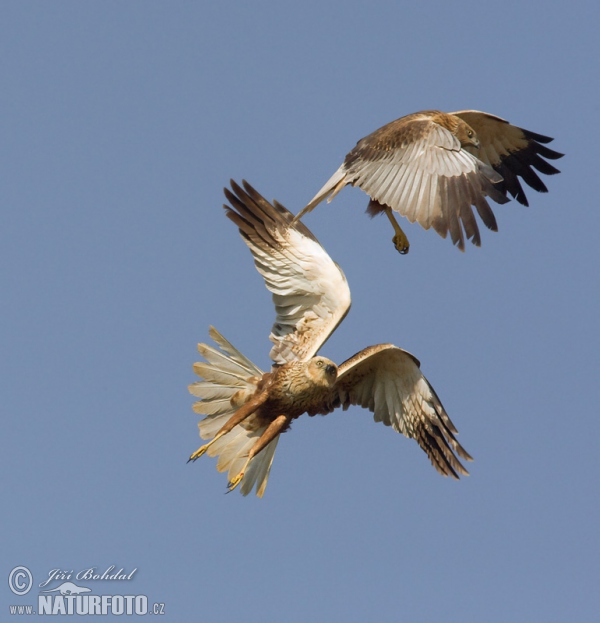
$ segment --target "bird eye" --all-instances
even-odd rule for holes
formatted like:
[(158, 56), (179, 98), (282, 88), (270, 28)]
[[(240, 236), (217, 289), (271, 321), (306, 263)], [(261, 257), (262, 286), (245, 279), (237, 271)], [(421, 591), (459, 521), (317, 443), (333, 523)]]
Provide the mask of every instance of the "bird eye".
[(473, 131), (469, 130), (467, 133), (468, 137), (471, 138), (473, 137)]
[(316, 364), (318, 367), (322, 367), (323, 366), (323, 362), (321, 361), (317, 361), (317, 364)]

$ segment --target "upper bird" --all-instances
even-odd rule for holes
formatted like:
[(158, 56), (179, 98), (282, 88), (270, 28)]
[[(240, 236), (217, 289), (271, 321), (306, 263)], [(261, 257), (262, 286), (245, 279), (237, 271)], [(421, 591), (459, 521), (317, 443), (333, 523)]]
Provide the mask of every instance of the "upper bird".
[(453, 243), (464, 252), (464, 234), (478, 247), (481, 243), (479, 229), (472, 209), (474, 205), (483, 222), (490, 230), (497, 231), (497, 222), (485, 196), (501, 204), (508, 202), (508, 193), (524, 206), (529, 205), (518, 177), (538, 192), (547, 192), (547, 188), (534, 169), (549, 176), (560, 172), (543, 158), (554, 160), (564, 155), (543, 146), (554, 139), (512, 125), (504, 119), (484, 112), (468, 110), (449, 113), (430, 110), (410, 114), (389, 123), (359, 141), (353, 150), (348, 153), (343, 163), (317, 194), (295, 218), (294, 223), (326, 198), (330, 201), (346, 184), (357, 185), (372, 198), (366, 211), (372, 216), (385, 211), (395, 230), (393, 241), (398, 252), (405, 254), (409, 249), (408, 239), (392, 214), (393, 210), (428, 229), (432, 226), (444, 239), (449, 231)]
[(190, 460), (195, 460), (205, 453), (218, 457), (217, 470), (228, 470), (230, 491), (241, 483), (241, 491), (245, 496), (256, 486), (257, 496), (263, 496), (279, 435), (290, 427), (292, 421), (304, 413), (311, 415), (331, 413), (338, 406), (360, 405), (372, 411), (375, 419), (416, 440), (440, 474), (457, 478), (468, 473), (454, 453), (466, 460), (472, 459), (455, 438), (456, 430), (435, 392), (419, 369), (419, 361), (409, 353), (391, 344), (369, 346), (338, 366), (332, 361), (316, 354), (348, 312), (351, 302), (349, 288), (344, 274), (302, 222), (291, 226), (293, 215), (279, 203), (270, 204), (245, 181), (243, 189), (231, 181), (232, 191), (224, 190), (230, 205), (225, 207), (227, 216), (237, 225), (273, 298), (277, 315), (270, 337), (274, 345), (270, 354), (274, 363), (270, 372), (265, 373), (252, 363), (211, 327), (210, 334), (221, 350), (199, 343), (198, 350), (207, 361), (194, 364), (194, 371), (204, 380), (190, 385), (190, 392), (201, 399), (193, 405), (195, 411), (207, 416), (199, 424), (201, 438), (211, 440), (191, 455)]

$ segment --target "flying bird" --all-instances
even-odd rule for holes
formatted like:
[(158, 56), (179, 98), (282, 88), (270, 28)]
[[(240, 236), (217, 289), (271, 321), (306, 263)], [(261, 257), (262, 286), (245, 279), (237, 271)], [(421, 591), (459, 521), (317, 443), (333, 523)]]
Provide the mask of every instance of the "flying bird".
[(279, 436), (303, 413), (326, 415), (341, 406), (359, 405), (374, 412), (374, 419), (417, 441), (439, 473), (456, 478), (468, 474), (456, 455), (468, 461), (473, 460), (456, 439), (457, 432), (435, 392), (420, 370), (420, 363), (413, 355), (391, 344), (381, 344), (365, 348), (339, 366), (317, 353), (348, 312), (352, 300), (345, 275), (303, 223), (292, 224), (293, 214), (277, 202), (269, 203), (245, 181), (243, 189), (232, 181), (232, 191), (224, 189), (229, 205), (225, 205), (226, 215), (234, 222), (253, 255), (256, 267), (273, 296), (276, 318), (270, 336), (273, 346), (269, 354), (274, 364), (269, 372), (263, 372), (242, 354), (211, 326), (210, 333), (218, 348), (200, 343), (198, 349), (205, 361), (194, 364), (194, 372), (203, 379), (189, 386), (190, 392), (201, 399), (193, 405), (195, 411), (206, 416), (199, 424), (200, 437), (208, 441), (189, 457), (192, 462), (204, 454), (218, 457), (217, 470), (228, 471), (229, 491), (240, 485), (241, 494), (246, 495), (255, 489), (260, 498), (264, 493)]
[(296, 222), (326, 198), (330, 201), (347, 184), (360, 187), (371, 199), (366, 211), (372, 216), (384, 212), (394, 228), (393, 244), (402, 255), (409, 251), (409, 241), (394, 216), (394, 211), (427, 229), (433, 228), (444, 238), (450, 233), (451, 240), (463, 252), (465, 247), (463, 232), (478, 247), (482, 242), (472, 206), (489, 229), (497, 231), (496, 219), (487, 201), (486, 196), (501, 204), (509, 201), (508, 194), (527, 207), (528, 202), (519, 178), (536, 191), (547, 192), (547, 188), (534, 169), (546, 175), (552, 175), (560, 172), (543, 158), (554, 160), (564, 155), (545, 147), (552, 138), (517, 127), (499, 117), (479, 111), (469, 110), (448, 113), (431, 110), (410, 114), (385, 125), (363, 139), (347, 154), (343, 163), (315, 196), (295, 218)]

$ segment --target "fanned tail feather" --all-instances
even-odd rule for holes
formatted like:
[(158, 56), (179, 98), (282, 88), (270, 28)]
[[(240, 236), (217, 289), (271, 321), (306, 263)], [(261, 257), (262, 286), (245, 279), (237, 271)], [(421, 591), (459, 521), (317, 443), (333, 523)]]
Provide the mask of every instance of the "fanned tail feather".
[[(211, 327), (209, 333), (220, 349), (204, 344), (198, 344), (199, 353), (208, 361), (194, 364), (194, 370), (203, 380), (189, 385), (189, 392), (201, 399), (193, 405), (194, 412), (208, 416), (198, 424), (201, 439), (211, 440), (243, 403), (253, 395), (263, 372), (229, 343), (221, 334)], [(207, 454), (212, 457), (218, 457), (217, 470), (221, 472), (228, 471), (229, 480), (238, 475), (245, 464), (250, 449), (268, 426), (257, 427), (251, 415), (247, 420), (238, 425), (208, 448)], [(279, 435), (250, 461), (240, 485), (240, 492), (246, 497), (256, 486), (256, 495), (260, 497), (264, 494)]]
[[(244, 468), (249, 451), (268, 427), (264, 426), (252, 431), (245, 429), (242, 425), (238, 425), (231, 432), (217, 440), (207, 451), (208, 456), (218, 457), (216, 468), (220, 472), (227, 471), (229, 482)], [(240, 485), (240, 492), (245, 496), (249, 494), (256, 485), (256, 496), (262, 497), (266, 488), (272, 462), (279, 438), (279, 434), (256, 456), (250, 461)], [(211, 429), (214, 435), (221, 426)]]

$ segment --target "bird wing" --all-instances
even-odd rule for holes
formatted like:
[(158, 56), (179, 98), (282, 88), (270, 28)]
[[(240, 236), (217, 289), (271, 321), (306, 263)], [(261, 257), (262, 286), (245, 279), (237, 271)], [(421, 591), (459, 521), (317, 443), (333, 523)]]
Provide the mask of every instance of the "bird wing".
[(330, 257), (306, 226), (300, 222), (290, 226), (294, 216), (278, 202), (271, 204), (244, 180), (244, 189), (231, 180), (232, 192), (225, 188), (225, 194), (231, 206), (225, 206), (227, 215), (239, 228), (240, 233), (254, 257), (256, 268), (264, 278), (266, 286), (273, 294), (276, 316), (270, 337), (274, 345), (269, 355), (275, 363), (282, 364), (295, 360), (305, 361), (314, 356), (349, 311), (351, 301), (349, 287), (341, 269)]
[(361, 140), (347, 156), (343, 165), (348, 183), (358, 186), (376, 202), (390, 207), (413, 222), (417, 222), (426, 229), (433, 227), (444, 239), (449, 231), (453, 243), (464, 251), (463, 227), (468, 239), (478, 246), (481, 242), (478, 226), (471, 206), (475, 206), (484, 224), (490, 229), (497, 231), (496, 219), (485, 197), (489, 196), (501, 204), (508, 200), (493, 185), (501, 181), (501, 177), (494, 169), (463, 149), (458, 138), (447, 129), (422, 115), (416, 114), (396, 120)]
[(553, 160), (561, 158), (563, 154), (550, 149), (543, 144), (551, 142), (553, 138), (532, 132), (513, 125), (501, 118), (487, 113), (473, 110), (466, 110), (449, 113), (463, 119), (476, 133), (480, 141), (480, 148), (466, 147), (471, 153), (485, 163), (491, 166), (502, 176), (503, 180), (495, 184), (497, 189), (505, 195), (509, 193), (520, 203), (527, 206), (528, 202), (519, 180), (519, 176), (533, 189), (540, 192), (547, 192), (547, 188), (534, 169), (546, 175), (552, 175), (561, 172), (542, 158)]
[(490, 229), (497, 231), (496, 219), (485, 197), (489, 196), (499, 203), (506, 203), (506, 196), (494, 186), (502, 181), (501, 175), (488, 165), (461, 148), (459, 140), (448, 130), (430, 119), (428, 113), (415, 113), (392, 122), (359, 141), (354, 149), (347, 155), (343, 164), (310, 202), (296, 217), (296, 221), (329, 195), (329, 201), (346, 184), (357, 185), (379, 204), (390, 207), (413, 222), (417, 221), (426, 229), (433, 227), (443, 238), (449, 233), (454, 244), (464, 251), (464, 234), (478, 247), (481, 243), (479, 229), (471, 206), (475, 206), (484, 224)]
[(379, 421), (410, 438), (415, 439), (426, 453), (437, 471), (443, 475), (458, 478), (458, 474), (468, 475), (467, 471), (460, 462), (455, 454), (468, 461), (473, 460), (455, 438), (457, 431), (434, 390), (420, 371), (420, 363), (413, 355), (391, 344), (380, 344), (362, 350), (339, 366), (338, 377), (327, 404), (321, 413), (329, 413), (341, 405), (345, 411), (350, 405), (359, 405), (373, 412), (375, 421)]

